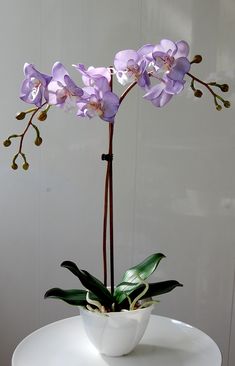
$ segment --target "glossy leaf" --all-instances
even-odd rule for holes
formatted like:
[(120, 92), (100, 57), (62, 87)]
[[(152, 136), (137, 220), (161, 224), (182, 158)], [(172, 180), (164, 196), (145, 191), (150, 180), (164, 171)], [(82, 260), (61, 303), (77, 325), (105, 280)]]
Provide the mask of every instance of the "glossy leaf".
[(146, 280), (156, 269), (161, 260), (161, 259), (165, 257), (165, 255), (161, 253), (156, 253), (148, 257), (143, 261), (137, 265), (127, 270), (124, 275), (122, 279), (122, 282), (126, 283), (127, 282), (132, 284), (132, 285), (122, 284), (121, 283), (116, 287), (114, 295), (118, 303), (122, 302), (126, 296), (128, 294), (136, 288), (141, 284), (141, 280)]
[[(65, 290), (58, 288), (52, 288), (45, 293), (44, 298), (51, 298), (58, 299), (62, 300), (71, 305), (80, 306), (84, 306), (87, 304), (86, 297), (87, 292), (86, 290), (82, 290), (76, 289)], [(90, 294), (91, 299), (92, 298), (92, 294)], [(97, 298), (93, 296), (94, 299), (98, 299)]]
[(75, 276), (77, 276), (84, 287), (92, 292), (99, 300), (102, 305), (106, 306), (111, 307), (115, 300), (114, 298), (108, 290), (103, 284), (100, 280), (95, 277), (88, 272), (84, 270), (80, 270), (75, 263), (74, 263), (70, 261), (66, 261), (61, 264), (62, 267), (66, 268), (72, 272)]
[[(167, 293), (171, 291), (175, 288), (178, 287), (182, 287), (183, 285), (177, 281), (173, 280), (167, 280), (169, 281), (165, 281), (154, 283), (149, 283), (149, 289), (141, 299), (141, 300), (161, 295)], [(146, 285), (141, 284), (141, 285), (129, 294), (130, 300), (133, 301), (143, 290), (145, 286)], [(127, 299), (124, 299), (119, 305), (123, 308), (128, 307), (128, 303)]]

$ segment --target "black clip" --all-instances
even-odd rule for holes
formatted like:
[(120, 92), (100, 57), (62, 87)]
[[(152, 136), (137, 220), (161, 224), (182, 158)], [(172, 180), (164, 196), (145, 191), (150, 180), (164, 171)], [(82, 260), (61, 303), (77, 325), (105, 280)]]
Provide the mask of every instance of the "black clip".
[(113, 159), (113, 154), (102, 154), (101, 157), (102, 160), (108, 161), (112, 161)]

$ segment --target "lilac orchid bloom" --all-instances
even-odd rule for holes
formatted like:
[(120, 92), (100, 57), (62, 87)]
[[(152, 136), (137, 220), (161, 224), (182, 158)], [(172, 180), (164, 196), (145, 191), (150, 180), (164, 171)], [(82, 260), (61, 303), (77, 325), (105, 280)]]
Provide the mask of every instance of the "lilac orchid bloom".
[(161, 79), (160, 83), (152, 87), (144, 96), (144, 98), (152, 102), (154, 106), (158, 107), (162, 107), (170, 101), (173, 96), (173, 95), (178, 94), (183, 90), (183, 88), (185, 81), (176, 81), (169, 79), (166, 76)]
[(190, 69), (191, 65), (187, 57), (189, 52), (189, 48), (188, 44), (184, 41), (179, 41), (175, 43), (167, 39), (163, 39), (160, 43), (154, 47), (152, 54), (154, 62), (154, 67), (156, 71), (157, 75), (161, 73), (166, 74), (169, 79), (175, 80), (182, 81), (185, 75)]
[(20, 97), (23, 101), (27, 103), (34, 104), (38, 107), (41, 107), (44, 97), (47, 102), (48, 100), (48, 96), (46, 88), (51, 79), (51, 76), (44, 74), (43, 74), (36, 70), (36, 69), (33, 64), (25, 63), (24, 66), (24, 73), (26, 78), (25, 79), (22, 84), (21, 88)]
[(93, 86), (96, 80), (102, 77), (105, 77), (109, 83), (111, 79), (111, 73), (109, 68), (103, 67), (98, 67), (96, 68), (92, 66), (88, 67), (88, 69), (85, 68), (84, 64), (76, 64), (78, 65), (73, 65), (76, 69), (77, 70), (82, 74), (82, 78), (83, 82), (86, 86)]
[(142, 47), (137, 51), (133, 50), (125, 50), (118, 52), (115, 56), (114, 62), (114, 66), (116, 70), (116, 75), (119, 82), (123, 85), (125, 85), (132, 82), (137, 81), (138, 85), (143, 88), (150, 86), (150, 81), (149, 76), (147, 70), (148, 65), (152, 60), (152, 56), (151, 56), (154, 46), (149, 44)]
[(160, 44), (155, 46), (152, 52), (152, 60), (151, 64), (153, 68), (152, 73), (153, 78), (158, 80), (160, 82), (158, 84), (150, 88), (144, 96), (145, 99), (149, 100), (157, 107), (161, 107), (168, 103), (171, 99), (174, 94), (179, 94), (183, 90), (185, 82), (183, 79), (185, 75), (189, 70), (191, 65), (187, 57), (189, 52), (189, 48), (188, 44), (184, 41), (179, 41), (175, 43), (169, 40), (163, 39)]
[(60, 62), (56, 62), (53, 66), (52, 71), (52, 79), (48, 86), (49, 104), (58, 106), (67, 110), (73, 109), (76, 105), (77, 100), (84, 94), (82, 88), (78, 87), (70, 77), (67, 71), (64, 67)]
[(78, 110), (77, 115), (80, 117), (86, 117), (91, 118), (97, 115), (103, 120), (109, 122), (114, 122), (114, 119), (119, 107), (119, 99), (117, 95), (111, 92), (109, 83), (105, 77), (101, 77), (98, 79), (96, 79), (94, 86), (90, 86), (83, 88), (84, 96), (77, 101)]

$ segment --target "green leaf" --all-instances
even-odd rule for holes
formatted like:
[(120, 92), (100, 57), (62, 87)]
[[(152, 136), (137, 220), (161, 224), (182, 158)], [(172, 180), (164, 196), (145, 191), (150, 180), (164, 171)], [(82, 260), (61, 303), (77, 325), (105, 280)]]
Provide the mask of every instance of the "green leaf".
[(120, 283), (115, 287), (120, 287), (125, 285), (126, 286), (130, 287), (132, 290), (134, 286), (139, 285), (139, 283), (124, 282), (122, 282)]
[(156, 269), (161, 260), (161, 259), (165, 257), (165, 255), (161, 253), (155, 253), (146, 258), (146, 259), (139, 264), (127, 270), (124, 275), (121, 282), (127, 283), (126, 282), (133, 284), (131, 285), (124, 284), (120, 284), (116, 287), (114, 295), (118, 303), (120, 303), (126, 298), (126, 294), (128, 294), (136, 288), (140, 286), (141, 282), (141, 280), (146, 280)]
[(70, 261), (66, 261), (61, 264), (62, 267), (66, 268), (71, 271), (74, 275), (78, 277), (80, 281), (85, 288), (90, 291), (96, 296), (97, 296), (98, 300), (102, 305), (106, 306), (111, 307), (114, 302), (115, 304), (115, 299), (101, 281), (92, 275), (88, 272), (84, 270), (80, 270), (75, 263), (74, 263)]
[[(51, 298), (58, 299), (62, 300), (71, 305), (80, 306), (84, 306), (87, 304), (86, 297), (87, 291), (85, 290), (73, 289), (69, 290), (65, 290), (58, 288), (52, 288), (45, 293), (44, 298)], [(92, 297), (91, 295), (90, 293), (90, 297)]]
[[(161, 295), (169, 292), (173, 290), (174, 288), (183, 286), (182, 284), (175, 280), (167, 280), (169, 281), (165, 281), (154, 283), (149, 283), (149, 289), (141, 299), (141, 300), (147, 298)], [(129, 296), (132, 302), (141, 292), (142, 292), (145, 286), (145, 285), (142, 284), (137, 288), (129, 294)], [(129, 305), (127, 299), (124, 299), (120, 304), (121, 307), (124, 308)]]

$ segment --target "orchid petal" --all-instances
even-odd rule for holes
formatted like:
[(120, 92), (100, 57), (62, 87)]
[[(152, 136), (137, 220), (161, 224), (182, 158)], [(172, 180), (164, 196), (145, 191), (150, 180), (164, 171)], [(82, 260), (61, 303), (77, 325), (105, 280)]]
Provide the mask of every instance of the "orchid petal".
[(53, 77), (54, 80), (59, 81), (63, 84), (64, 84), (64, 79), (65, 75), (68, 75), (68, 73), (66, 69), (64, 67), (62, 63), (58, 62), (57, 62), (53, 65), (52, 69), (52, 73)]
[(176, 53), (177, 49), (177, 48), (176, 44), (172, 41), (167, 39), (164, 39), (160, 41), (160, 44), (156, 45), (153, 50), (153, 53), (158, 51), (166, 53), (172, 56)]
[(165, 91), (166, 93), (174, 95), (174, 94), (178, 94), (183, 90), (185, 81), (177, 81), (169, 80), (166, 84)]
[(83, 93), (82, 89), (75, 84), (71, 78), (67, 75), (64, 76), (64, 81), (68, 90), (74, 95), (79, 96), (79, 97), (83, 95)]
[(143, 58), (147, 58), (148, 60), (152, 60), (152, 54), (154, 47), (154, 45), (150, 44), (145, 44), (147, 45), (143, 45), (137, 52), (139, 56), (139, 57)]
[(183, 79), (185, 74), (190, 70), (191, 65), (188, 59), (184, 57), (180, 57), (175, 61), (175, 65), (171, 69), (167, 76), (168, 76), (168, 78), (175, 80), (181, 80)]
[(189, 53), (189, 46), (187, 42), (182, 40), (181, 41), (177, 41), (176, 43), (177, 47), (177, 51), (175, 55), (173, 56), (176, 58), (183, 57), (187, 57)]
[(134, 50), (122, 50), (124, 51), (120, 51), (115, 55), (114, 64), (115, 68), (118, 70), (125, 70), (127, 66), (127, 62), (130, 60), (132, 60), (135, 62), (137, 62), (139, 58), (139, 57), (138, 53)]

